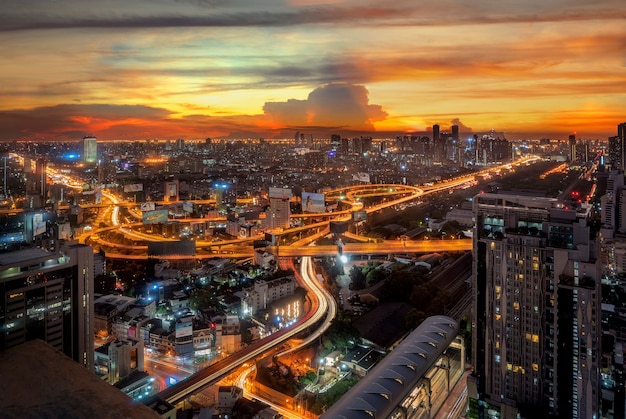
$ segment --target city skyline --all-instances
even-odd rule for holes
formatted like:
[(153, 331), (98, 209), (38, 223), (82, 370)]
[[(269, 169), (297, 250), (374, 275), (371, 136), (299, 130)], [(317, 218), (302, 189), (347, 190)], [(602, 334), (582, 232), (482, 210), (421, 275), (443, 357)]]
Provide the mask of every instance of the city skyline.
[(0, 106), (1, 139), (64, 140), (91, 134), (103, 140), (118, 139), (234, 137), (292, 138), (295, 130), (321, 136), (333, 134), (387, 136), (428, 130), (435, 123), (444, 131), (456, 123), (462, 132), (484, 132), (492, 128), (512, 139), (551, 136), (564, 139), (575, 131), (578, 138), (601, 139), (616, 135), (615, 125), (623, 121), (626, 102), (624, 67), (626, 5), (616, 0), (508, 4), (483, 0), (470, 6), (456, 1), (419, 3), (402, 1), (387, 5), (371, 2), (320, 0), (266, 0), (250, 4), (238, 0), (225, 3), (208, 0), (172, 0), (87, 4), (73, 0), (17, 2), (7, 1), (0, 20), (0, 50), (7, 59), (0, 72), (3, 99)]

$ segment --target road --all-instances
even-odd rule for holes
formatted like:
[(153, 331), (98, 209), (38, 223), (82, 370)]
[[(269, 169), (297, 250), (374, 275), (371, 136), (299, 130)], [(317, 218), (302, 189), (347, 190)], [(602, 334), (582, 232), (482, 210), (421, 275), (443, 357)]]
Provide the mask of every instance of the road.
[[(334, 299), (316, 278), (312, 263), (309, 258), (303, 258), (301, 264), (302, 281), (301, 285), (307, 289), (312, 302), (312, 308), (305, 316), (292, 326), (275, 333), (192, 375), (185, 380), (172, 386), (159, 393), (160, 397), (174, 404), (182, 400), (189, 395), (220, 379), (244, 363), (265, 355), (271, 351), (280, 352), (280, 345), (301, 332), (321, 321), (320, 326), (314, 334), (315, 338), (326, 330), (329, 326), (336, 313), (337, 307)], [(310, 335), (303, 343), (309, 343), (312, 339)], [(292, 348), (285, 351), (295, 350)]]

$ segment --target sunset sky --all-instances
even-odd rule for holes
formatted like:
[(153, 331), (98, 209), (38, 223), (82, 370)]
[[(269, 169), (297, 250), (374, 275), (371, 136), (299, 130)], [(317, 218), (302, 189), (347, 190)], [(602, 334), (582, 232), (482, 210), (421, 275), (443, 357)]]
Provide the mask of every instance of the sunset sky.
[(361, 0), (1, 0), (0, 13), (0, 139), (69, 140), (92, 134), (100, 139), (292, 137), (296, 130), (322, 137), (335, 133), (344, 135), (365, 134), (380, 137), (427, 130), (435, 123), (445, 130), (456, 121), (463, 132), (497, 130), (509, 138), (564, 138), (575, 131), (580, 138), (603, 139), (616, 134), (616, 125), (626, 120), (626, 1), (622, 0), (397, 0), (392, 2)]

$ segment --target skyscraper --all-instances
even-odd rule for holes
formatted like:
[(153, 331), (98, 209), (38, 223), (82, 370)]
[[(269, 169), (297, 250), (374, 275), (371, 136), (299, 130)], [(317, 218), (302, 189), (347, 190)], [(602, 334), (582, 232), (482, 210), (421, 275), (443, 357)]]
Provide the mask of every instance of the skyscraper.
[(576, 138), (575, 134), (571, 134), (568, 139), (569, 153), (570, 161), (577, 161), (576, 144)]
[(455, 141), (458, 141), (459, 139), (459, 126), (455, 124), (451, 126), (452, 135), (452, 139)]
[(600, 269), (599, 250), (585, 219), (577, 218), (576, 212), (560, 208), (556, 199), (482, 193), (474, 198), (474, 214), (473, 319), (472, 355), (475, 372), (468, 380), (469, 404), (479, 410), (499, 410), (502, 418), (551, 416), (574, 418), (598, 418), (600, 393), (599, 376), (601, 355), (600, 350)]
[(0, 254), (0, 331), (0, 351), (13, 347), (30, 340), (41, 339), (73, 359), (91, 371), (93, 367), (94, 354), (93, 302), (93, 248), (83, 245), (72, 245), (55, 252), (48, 252), (38, 248), (33, 248)]
[(84, 136), (83, 139), (83, 162), (87, 164), (94, 164), (98, 161), (97, 150), (97, 139), (92, 136)]
[(617, 125), (617, 136), (613, 137), (609, 137), (609, 151), (608, 149), (610, 163), (613, 168), (619, 169), (623, 171), (625, 167), (626, 157), (626, 122)]
[(44, 157), (39, 157), (36, 161), (36, 173), (35, 182), (36, 194), (39, 195), (39, 203), (38, 207), (44, 207), (46, 203), (47, 199), (47, 161)]
[(266, 224), (269, 229), (282, 228), (284, 229), (289, 228), (290, 214), (290, 201), (292, 194), (291, 189), (285, 188), (277, 188), (271, 187), (269, 190), (270, 207), (267, 213)]
[(433, 154), (434, 159), (439, 161), (443, 158), (444, 150), (444, 143), (440, 136), (440, 125), (436, 124), (432, 126), (433, 134), (433, 146), (434, 156)]

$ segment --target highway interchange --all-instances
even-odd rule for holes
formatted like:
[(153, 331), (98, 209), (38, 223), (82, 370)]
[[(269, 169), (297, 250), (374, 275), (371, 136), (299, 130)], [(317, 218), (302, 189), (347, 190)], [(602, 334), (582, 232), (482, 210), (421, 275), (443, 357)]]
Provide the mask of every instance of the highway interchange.
[[(316, 239), (328, 234), (330, 221), (349, 221), (354, 211), (365, 210), (368, 214), (405, 203), (422, 199), (425, 195), (461, 187), (474, 180), (476, 175), (486, 174), (517, 165), (528, 164), (536, 159), (524, 159), (508, 165), (488, 168), (480, 172), (424, 187), (416, 187), (404, 185), (361, 185), (341, 188), (327, 193), (327, 197), (335, 196), (350, 204), (350, 209), (333, 213), (317, 214), (293, 214), (291, 218), (314, 218), (317, 222), (277, 232), (279, 236), (301, 231), (313, 233), (288, 245), (281, 245), (278, 250), (281, 260), (302, 256), (298, 278), (300, 285), (308, 290), (311, 301), (311, 310), (291, 327), (279, 331), (217, 362), (162, 391), (159, 396), (171, 403), (177, 403), (210, 384), (214, 383), (242, 365), (285, 350), (295, 350), (316, 340), (329, 326), (337, 311), (336, 301), (316, 278), (311, 257), (337, 254), (337, 245), (317, 246), (313, 244)], [(106, 258), (147, 259), (147, 245), (125, 245), (101, 238), (106, 231), (116, 231), (134, 240), (153, 241), (167, 240), (160, 236), (152, 236), (133, 230), (142, 223), (119, 223), (119, 208), (124, 207), (135, 207), (139, 205), (125, 202), (106, 191), (102, 196), (111, 202), (101, 205), (99, 219), (109, 226), (88, 231), (78, 237), (80, 242), (106, 247)], [(343, 244), (343, 253), (357, 255), (403, 253), (418, 253), (471, 250), (471, 240), (439, 240), (364, 242)], [(253, 255), (252, 238), (221, 241), (197, 241), (196, 259), (221, 257), (238, 258), (248, 258)], [(384, 195), (388, 200), (366, 208), (360, 201), (361, 197)], [(261, 400), (276, 407), (285, 417), (301, 417), (303, 416), (269, 400)], [(296, 347), (283, 344), (304, 331), (308, 331), (306, 340), (300, 340)], [(210, 221), (206, 219), (176, 219), (180, 222)], [(76, 180), (64, 179), (70, 185)], [(240, 374), (245, 381), (246, 374)]]

